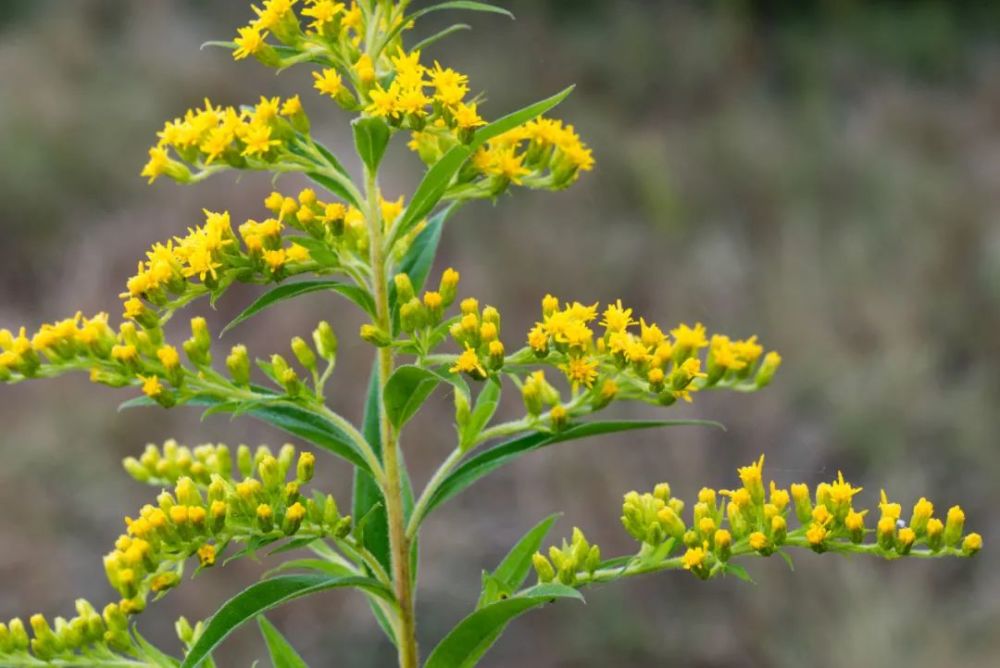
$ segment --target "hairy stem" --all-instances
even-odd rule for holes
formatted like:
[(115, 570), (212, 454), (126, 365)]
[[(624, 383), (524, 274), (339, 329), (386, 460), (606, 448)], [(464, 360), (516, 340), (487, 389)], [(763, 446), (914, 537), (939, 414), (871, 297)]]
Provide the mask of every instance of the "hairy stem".
[[(379, 400), (384, 480), (383, 489), (388, 523), (393, 577), (397, 601), (400, 608), (400, 633), (398, 638), (399, 664), (401, 668), (417, 668), (419, 660), (416, 638), (416, 625), (410, 565), (410, 540), (406, 533), (405, 518), (403, 506), (401, 462), (399, 458), (397, 436), (386, 412), (383, 399), (383, 390), (393, 370), (393, 355), (391, 347), (380, 347), (378, 351), (379, 373)], [(377, 325), (384, 332), (391, 332), (388, 281), (388, 267), (376, 174), (366, 168), (366, 186), (371, 262), (374, 279)]]

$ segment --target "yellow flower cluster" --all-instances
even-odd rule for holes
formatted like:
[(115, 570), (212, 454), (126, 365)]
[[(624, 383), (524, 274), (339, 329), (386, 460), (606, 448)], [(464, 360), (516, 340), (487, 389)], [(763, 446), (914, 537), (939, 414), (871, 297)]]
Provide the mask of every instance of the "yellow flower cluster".
[(308, 250), (293, 237), (284, 240), (282, 234), (284, 225), (281, 219), (269, 218), (262, 221), (249, 220), (239, 226), (240, 244), (233, 230), (228, 212), (217, 213), (205, 210), (205, 225), (189, 229), (187, 235), (153, 245), (146, 254), (146, 261), (139, 261), (137, 273), (128, 279), (126, 291), (120, 295), (124, 301), (125, 317), (153, 327), (159, 316), (150, 312), (147, 303), (159, 310), (171, 311), (199, 296), (211, 293), (216, 296), (234, 281), (257, 283), (282, 280), (318, 268)]
[(461, 314), (457, 321), (450, 325), (449, 330), (452, 338), (464, 349), (450, 369), (451, 373), (464, 373), (476, 380), (483, 380), (492, 372), (496, 372), (504, 365), (505, 349), (500, 339), (500, 313), (495, 307), (487, 306), (480, 311), (479, 301), (474, 298), (467, 298), (460, 303)]
[(149, 150), (149, 160), (140, 174), (151, 182), (164, 175), (182, 183), (200, 179), (223, 166), (239, 169), (267, 169), (284, 160), (294, 161), (298, 158), (291, 153), (297, 134), (308, 131), (309, 123), (298, 95), (283, 101), (279, 98), (262, 98), (252, 109), (215, 106), (206, 98), (204, 109), (189, 109), (183, 117), (167, 122), (158, 134), (159, 142)]
[(593, 326), (598, 317), (599, 305), (585, 305), (577, 302), (560, 305), (558, 298), (548, 295), (542, 301), (542, 318), (528, 333), (528, 344), (537, 359), (558, 366), (575, 389), (587, 388), (598, 402), (614, 398), (636, 398), (665, 405), (673, 404), (677, 399), (691, 401), (691, 393), (710, 387), (760, 388), (769, 383), (781, 361), (780, 355), (773, 352), (763, 356), (763, 349), (754, 337), (739, 342), (717, 334), (709, 340), (704, 326), (699, 323), (693, 327), (682, 324), (666, 333), (656, 324), (633, 320), (633, 309), (623, 307), (620, 300), (606, 308), (598, 324), (604, 330), (598, 338)]
[(294, 480), (287, 480), (296, 455), (295, 448), (287, 444), (275, 458), (263, 445), (253, 457), (245, 446), (237, 450), (240, 472), (256, 470), (257, 476), (248, 475), (238, 482), (233, 478), (230, 455), (225, 446), (203, 446), (190, 453), (169, 442), (160, 454), (155, 448), (147, 450), (142, 459), (126, 462), (128, 472), (149, 482), (166, 480), (183, 468), (199, 472), (201, 481), (182, 475), (178, 477), (173, 493), (164, 491), (157, 498), (157, 505), (144, 505), (136, 519), (126, 517), (127, 532), (117, 539), (114, 550), (103, 558), (109, 583), (122, 595), (121, 608), (127, 613), (143, 611), (149, 594), (166, 591), (179, 583), (185, 560), (196, 555), (202, 568), (214, 565), (223, 547), (231, 542), (266, 544), (301, 532), (319, 537), (327, 535), (343, 537), (350, 528), (351, 519), (340, 516), (333, 498), (303, 499), (299, 487), (311, 480), (315, 464), (315, 456), (307, 451), (299, 454)]
[(99, 662), (114, 658), (113, 652), (126, 652), (135, 656), (137, 649), (129, 630), (127, 617), (118, 604), (108, 604), (100, 614), (86, 599), (78, 599), (75, 606), (77, 614), (68, 620), (58, 616), (52, 625), (41, 613), (30, 616), (29, 625), (33, 637), (29, 637), (28, 629), (20, 618), (15, 618), (6, 623), (0, 623), (0, 660), (10, 660), (3, 665), (45, 665), (40, 662), (52, 662), (58, 665), (103, 665)]
[[(684, 569), (703, 579), (732, 572), (745, 577), (745, 572), (730, 560), (746, 555), (769, 556), (790, 547), (806, 548), (814, 551), (865, 554), (890, 559), (911, 555), (923, 557), (972, 556), (982, 549), (982, 537), (976, 533), (965, 534), (965, 514), (958, 506), (951, 507), (944, 520), (933, 517), (934, 506), (923, 497), (915, 504), (908, 524), (901, 519), (902, 505), (889, 502), (883, 491), (880, 504), (881, 518), (875, 530), (865, 528), (866, 509), (854, 509), (853, 498), (862, 490), (845, 481), (841, 473), (834, 481), (817, 485), (814, 494), (806, 484), (793, 484), (788, 491), (772, 481), (764, 488), (763, 455), (756, 463), (737, 469), (742, 486), (733, 490), (700, 489), (690, 514), (690, 523), (683, 518), (687, 505), (682, 499), (672, 496), (670, 484), (661, 483), (648, 493), (630, 492), (624, 496), (621, 521), (626, 531), (642, 545), (636, 556), (601, 563), (599, 552), (590, 546), (577, 528), (570, 543), (551, 549), (548, 560), (539, 552), (532, 559), (540, 582), (558, 581), (568, 585), (608, 582), (622, 577), (672, 569)], [(802, 526), (792, 529), (789, 523), (796, 517)], [(685, 550), (674, 556), (680, 546)]]
[[(495, 197), (504, 192), (511, 184), (538, 189), (559, 189), (567, 187), (577, 180), (581, 172), (592, 170), (595, 163), (591, 150), (581, 140), (572, 126), (555, 119), (538, 118), (493, 139), (476, 151), (466, 169), (461, 172), (453, 195), (466, 199)], [(428, 164), (432, 164), (458, 142), (470, 138), (442, 123), (436, 121), (419, 132), (415, 132), (408, 146)]]
[(438, 132), (453, 131), (465, 143), (471, 140), (474, 129), (486, 124), (478, 113), (476, 101), (466, 101), (469, 89), (467, 76), (449, 68), (444, 68), (436, 61), (433, 68), (429, 68), (420, 63), (420, 51), (414, 51), (408, 54), (400, 47), (396, 54), (390, 57), (392, 80), (386, 87), (376, 82), (368, 94), (371, 102), (364, 108), (367, 115), (383, 118), (395, 126), (404, 125), (419, 131), (429, 124)]
[[(299, 52), (318, 62), (329, 60), (340, 63), (344, 61), (355, 62), (359, 55), (359, 47), (365, 35), (365, 14), (355, 1), (349, 4), (329, 0), (304, 0), (304, 6), (297, 15), (294, 8), (298, 0), (265, 0), (261, 8), (253, 7), (256, 18), (246, 26), (239, 28), (233, 43), (233, 59), (240, 60), (252, 56), (269, 67), (283, 67), (302, 60), (279, 49), (267, 41), (271, 35), (282, 45)], [(392, 24), (397, 25), (403, 20), (401, 14)], [(305, 27), (301, 26), (303, 19), (309, 22)]]
[[(29, 339), (23, 326), (15, 338), (9, 330), (0, 330), (0, 381), (18, 381), (26, 378), (50, 376), (73, 370), (88, 370), (92, 381), (115, 387), (141, 382), (145, 393), (166, 405), (172, 405), (173, 397), (162, 384), (161, 379), (166, 379), (177, 388), (183, 383), (184, 375), (178, 350), (164, 341), (161, 329), (139, 329), (131, 322), (122, 323), (117, 334), (108, 324), (107, 314), (100, 314), (88, 319), (77, 313), (74, 317), (50, 324), (45, 324)], [(193, 318), (192, 323), (192, 336), (183, 346), (191, 361), (207, 359), (211, 339), (204, 318)]]
[[(627, 531), (640, 542), (655, 546), (671, 538), (687, 547), (678, 564), (703, 578), (725, 571), (725, 564), (731, 556), (752, 553), (768, 556), (785, 547), (806, 547), (818, 552), (828, 551), (869, 554), (890, 559), (919, 552), (921, 556), (969, 556), (981, 550), (982, 538), (974, 533), (963, 536), (965, 515), (957, 505), (950, 510), (944, 522), (933, 517), (933, 505), (924, 498), (917, 502), (908, 525), (900, 520), (901, 505), (887, 502), (883, 491), (881, 507), (882, 517), (875, 532), (865, 527), (866, 509), (855, 509), (852, 499), (863, 490), (845, 481), (842, 474), (829, 483), (819, 483), (813, 492), (806, 484), (792, 484), (789, 490), (778, 487), (773, 480), (765, 489), (762, 457), (756, 462), (737, 471), (743, 486), (733, 490), (702, 489), (693, 507), (690, 526), (682, 518), (684, 502), (670, 496), (670, 486), (660, 484), (652, 494), (628, 493), (625, 498), (622, 521)], [(793, 515), (802, 526), (794, 530), (788, 525)]]

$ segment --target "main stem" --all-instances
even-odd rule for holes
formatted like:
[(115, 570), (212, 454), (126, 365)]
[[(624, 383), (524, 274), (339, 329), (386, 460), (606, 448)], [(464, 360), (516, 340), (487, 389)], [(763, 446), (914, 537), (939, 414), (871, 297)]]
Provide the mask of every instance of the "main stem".
[[(385, 385), (393, 370), (393, 355), (391, 347), (382, 347), (378, 349), (379, 373), (379, 397), (382, 453), (384, 472), (384, 492), (389, 533), (393, 578), (400, 614), (398, 645), (400, 668), (418, 668), (419, 657), (416, 636), (416, 624), (410, 564), (410, 540), (407, 535), (403, 508), (402, 481), (396, 433), (388, 418), (382, 397)], [(370, 238), (370, 254), (374, 283), (377, 325), (383, 332), (391, 333), (391, 320), (388, 292), (388, 269), (376, 174), (366, 168), (366, 189)]]

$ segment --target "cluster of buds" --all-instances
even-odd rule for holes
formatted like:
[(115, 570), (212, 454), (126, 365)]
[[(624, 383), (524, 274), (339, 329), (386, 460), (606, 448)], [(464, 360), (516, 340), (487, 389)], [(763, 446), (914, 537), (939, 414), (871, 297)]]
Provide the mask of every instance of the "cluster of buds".
[(228, 212), (217, 213), (205, 210), (205, 225), (189, 229), (187, 235), (162, 243), (155, 243), (146, 254), (147, 260), (139, 262), (137, 273), (128, 279), (126, 290), (120, 295), (124, 302), (124, 316), (148, 327), (158, 325), (163, 311), (170, 312), (204, 294), (217, 295), (235, 281), (256, 283), (282, 280), (290, 276), (317, 269), (318, 265), (312, 259), (308, 250), (293, 238), (282, 238), (283, 223), (278, 219), (267, 219), (261, 222), (250, 220), (239, 226), (240, 244), (233, 230)]
[(442, 323), (446, 310), (455, 302), (460, 274), (452, 268), (448, 268), (442, 274), (437, 290), (428, 290), (418, 297), (409, 276), (405, 273), (397, 274), (393, 279), (397, 303), (399, 303), (400, 330), (412, 336), (415, 340), (429, 343), (428, 339)]
[[(130, 460), (125, 468), (139, 479), (148, 482), (171, 480), (178, 473), (173, 493), (164, 491), (157, 498), (157, 503), (144, 506), (136, 519), (126, 517), (127, 532), (116, 541), (114, 550), (105, 557), (104, 563), (109, 582), (122, 596), (121, 608), (128, 613), (141, 612), (149, 594), (166, 591), (179, 583), (184, 562), (195, 554), (202, 568), (215, 565), (220, 547), (232, 542), (270, 542), (301, 533), (319, 537), (330, 535), (341, 539), (350, 530), (351, 519), (340, 514), (332, 496), (303, 499), (300, 489), (314, 476), (315, 456), (309, 452), (299, 453), (297, 461), (295, 447), (285, 445), (276, 458), (263, 446), (253, 453), (245, 445), (237, 449), (236, 466), (245, 478), (237, 482), (233, 477), (231, 452), (224, 446), (202, 446), (191, 451), (168, 441), (161, 452), (154, 447), (148, 449), (141, 460)], [(179, 474), (184, 468), (201, 473), (198, 479)]]
[[(68, 666), (94, 666), (159, 665), (163, 655), (146, 643), (137, 640), (130, 629), (128, 616), (119, 603), (108, 603), (100, 613), (86, 599), (77, 599), (75, 606), (77, 614), (69, 619), (57, 616), (51, 623), (41, 614), (33, 615), (26, 626), (20, 618), (15, 618), (6, 623), (0, 622), (0, 661), (2, 665), (19, 666), (51, 665)], [(204, 622), (199, 622), (193, 626), (182, 616), (174, 626), (178, 637), (189, 649), (205, 630)]]
[(197, 181), (220, 169), (267, 170), (280, 163), (301, 164), (301, 158), (297, 152), (300, 133), (308, 132), (309, 122), (298, 95), (283, 101), (279, 98), (262, 98), (252, 109), (215, 106), (206, 98), (204, 109), (189, 109), (184, 116), (167, 122), (158, 134), (159, 142), (149, 150), (149, 160), (140, 173), (151, 183), (161, 176), (167, 176), (181, 183)]
[(463, 373), (476, 380), (483, 380), (503, 367), (505, 357), (505, 348), (500, 339), (500, 313), (495, 307), (487, 306), (481, 310), (478, 300), (474, 298), (467, 298), (460, 303), (460, 318), (449, 327), (449, 333), (463, 351), (449, 370), (453, 373)]
[[(693, 327), (683, 324), (666, 333), (656, 324), (632, 319), (632, 309), (623, 307), (620, 301), (605, 308), (600, 324), (605, 329), (599, 338), (591, 325), (598, 317), (598, 305), (586, 305), (576, 302), (562, 306), (557, 298), (547, 295), (542, 302), (543, 318), (528, 333), (528, 343), (536, 359), (561, 368), (574, 390), (586, 388), (595, 407), (602, 407), (616, 397), (669, 406), (679, 399), (690, 401), (693, 392), (712, 387), (752, 390), (768, 385), (782, 360), (775, 351), (766, 355), (754, 336), (740, 342), (718, 335), (708, 339), (704, 326), (699, 323)], [(708, 348), (707, 354), (702, 359), (702, 351)], [(639, 332), (632, 331), (637, 324)]]
[[(324, 385), (332, 372), (335, 364), (338, 346), (338, 341), (330, 325), (322, 320), (312, 333), (313, 346), (301, 337), (294, 337), (291, 341), (290, 346), (294, 358), (312, 378), (314, 396), (318, 399), (322, 398)], [(283, 355), (276, 353), (271, 356), (270, 362), (258, 361), (258, 366), (290, 397), (306, 396), (307, 387), (295, 369)], [(244, 347), (237, 344), (227, 358), (227, 366), (236, 385), (246, 387), (249, 383), (249, 361)], [(318, 364), (319, 358), (327, 362), (326, 370), (321, 373)]]
[[(537, 189), (557, 190), (568, 187), (578, 179), (581, 172), (593, 170), (594, 164), (592, 150), (583, 143), (573, 127), (558, 120), (540, 117), (493, 139), (474, 154), (471, 161), (460, 173), (453, 193), (467, 199), (497, 197), (513, 185)], [(408, 146), (420, 155), (425, 162), (432, 164), (460, 140), (455, 130), (432, 125), (414, 134)]]
[(592, 576), (601, 564), (601, 551), (599, 546), (590, 544), (582, 531), (578, 528), (574, 528), (569, 543), (564, 538), (561, 547), (550, 546), (548, 557), (537, 551), (531, 559), (540, 583), (556, 581), (569, 586), (576, 584), (582, 575)]
[[(187, 477), (199, 485), (208, 486), (217, 475), (226, 481), (232, 481), (236, 473), (246, 478), (251, 477), (265, 459), (274, 456), (270, 448), (264, 444), (254, 449), (242, 444), (237, 447), (235, 459), (231, 448), (224, 444), (202, 444), (192, 448), (169, 438), (161, 447), (149, 443), (140, 458), (128, 457), (123, 460), (123, 467), (129, 475), (139, 482), (156, 486), (176, 485), (181, 478)], [(280, 470), (288, 472), (295, 462), (296, 448), (291, 444), (285, 444), (280, 449), (276, 457)], [(311, 479), (315, 460), (311, 453), (302, 453), (298, 461), (297, 475), (304, 483)]]

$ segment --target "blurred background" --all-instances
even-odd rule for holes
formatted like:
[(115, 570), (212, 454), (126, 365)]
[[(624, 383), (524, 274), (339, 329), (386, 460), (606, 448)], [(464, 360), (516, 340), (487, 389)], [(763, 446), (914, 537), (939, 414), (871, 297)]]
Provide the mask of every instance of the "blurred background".
[[(482, 568), (492, 568), (523, 531), (554, 510), (566, 511), (552, 538), (579, 526), (611, 556), (634, 548), (618, 522), (621, 494), (666, 480), (688, 498), (702, 485), (732, 486), (736, 468), (766, 451), (769, 473), (780, 483), (829, 480), (841, 469), (872, 505), (881, 486), (906, 505), (926, 494), (941, 512), (960, 502), (988, 547), (977, 560), (882, 562), (798, 554), (794, 575), (777, 558), (749, 564), (756, 586), (732, 578), (703, 583), (683, 574), (663, 574), (588, 592), (587, 606), (553, 605), (514, 624), (484, 662), (487, 667), (694, 666), (987, 666), (1000, 654), (1000, 579), (994, 541), (1000, 529), (1000, 131), (1000, 7), (994, 3), (908, 2), (730, 2), (507, 0), (518, 21), (472, 13), (458, 18), (475, 26), (426, 54), (468, 72), (489, 98), (482, 110), (493, 118), (577, 82), (577, 92), (558, 110), (594, 147), (599, 167), (564, 194), (528, 193), (468, 207), (446, 230), (438, 270), (452, 264), (463, 273), (463, 291), (503, 310), (505, 339), (513, 346), (536, 317), (543, 293), (589, 301), (619, 298), (663, 323), (698, 320), (737, 337), (756, 333), (786, 360), (772, 388), (750, 397), (707, 393), (677, 413), (721, 420), (727, 433), (687, 428), (586, 441), (530, 455), (444, 507), (426, 526), (419, 598), (425, 652), (474, 604)], [(318, 136), (342, 156), (351, 151), (343, 113), (312, 93), (307, 70), (274, 73), (199, 44), (228, 37), (250, 17), (247, 2), (2, 0), (0, 9), (0, 326), (36, 325), (75, 312), (120, 311), (117, 296), (146, 246), (200, 222), (200, 208), (229, 209), (235, 220), (259, 216), (271, 184), (265, 176), (227, 174), (188, 189), (163, 181), (150, 188), (137, 176), (158, 128), (207, 95), (227, 105), (300, 90)], [(123, 474), (118, 462), (150, 441), (283, 443), (284, 436), (250, 420), (214, 417), (201, 422), (195, 410), (115, 412), (125, 394), (74, 378), (0, 388), (0, 617), (71, 614), (73, 599), (110, 600), (100, 560), (122, 529), (121, 520), (155, 495)], [(314, 665), (391, 666), (394, 658), (358, 596), (333, 593), (285, 607), (271, 615)], [(238, 328), (223, 344), (245, 341), (260, 357), (286, 348), (289, 336), (307, 334), (321, 317), (333, 320), (343, 342), (332, 401), (347, 416), (359, 418), (371, 351), (355, 338), (360, 319), (337, 298), (313, 296)], [(140, 619), (142, 632), (177, 651), (171, 623), (180, 614), (200, 620), (271, 565), (265, 559), (205, 573), (166, 598)], [(442, 395), (417, 419), (403, 445), (419, 485), (450, 449), (449, 405)], [(220, 666), (246, 666), (265, 654), (254, 629), (234, 634), (219, 655)], [(399, 143), (384, 188), (390, 196), (411, 192), (420, 165)], [(215, 310), (199, 305), (216, 329), (248, 304), (255, 291), (233, 289)], [(321, 478), (347, 503), (351, 476), (338, 462), (321, 459)], [(656, 411), (625, 408), (621, 414), (653, 417)], [(441, 26), (428, 20), (417, 30), (422, 37)]]

